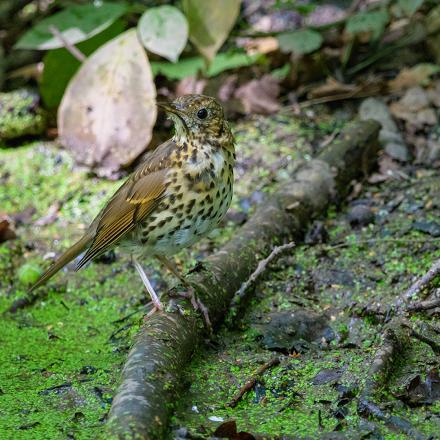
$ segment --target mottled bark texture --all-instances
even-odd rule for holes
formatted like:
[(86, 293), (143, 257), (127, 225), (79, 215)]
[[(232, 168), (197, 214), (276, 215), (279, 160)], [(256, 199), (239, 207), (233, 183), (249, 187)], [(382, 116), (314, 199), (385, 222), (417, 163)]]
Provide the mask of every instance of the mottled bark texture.
[[(261, 205), (250, 219), (223, 248), (200, 264), (187, 276), (187, 280), (194, 288), (198, 296), (207, 307), (214, 327), (222, 322), (227, 313), (234, 294), (253, 272), (259, 261), (270, 253), (273, 247), (285, 241), (300, 239), (311, 221), (324, 213), (329, 204), (345, 196), (350, 190), (352, 181), (368, 171), (377, 157), (379, 124), (372, 121), (354, 122), (344, 130), (339, 137), (315, 159), (305, 163), (299, 168), (288, 182), (284, 184)], [(149, 439), (167, 438), (168, 421), (179, 388), (182, 369), (189, 361), (198, 343), (203, 339), (205, 332), (201, 316), (191, 311), (187, 303), (179, 301), (177, 306), (184, 307), (185, 314), (173, 307), (168, 313), (157, 313), (150, 317), (139, 332), (122, 373), (122, 381), (114, 399), (109, 415), (106, 438)]]

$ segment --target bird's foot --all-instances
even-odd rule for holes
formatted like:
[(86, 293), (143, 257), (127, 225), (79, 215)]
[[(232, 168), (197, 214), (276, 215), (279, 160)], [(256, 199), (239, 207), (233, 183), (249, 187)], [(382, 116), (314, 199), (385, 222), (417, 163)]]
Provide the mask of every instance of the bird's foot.
[(200, 311), (202, 314), (206, 325), (210, 333), (212, 333), (212, 325), (209, 316), (208, 308), (204, 305), (202, 301), (196, 297), (195, 293), (194, 288), (186, 284), (187, 291), (185, 292), (180, 291), (176, 293), (176, 295), (190, 300), (191, 304), (195, 311)]

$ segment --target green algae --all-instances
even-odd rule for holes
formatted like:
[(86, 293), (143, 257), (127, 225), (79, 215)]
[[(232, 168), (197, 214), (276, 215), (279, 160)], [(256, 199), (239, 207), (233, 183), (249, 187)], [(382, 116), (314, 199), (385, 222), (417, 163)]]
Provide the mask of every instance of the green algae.
[(47, 116), (43, 109), (39, 105), (39, 98), (36, 93), (26, 89), (22, 89), (6, 93), (0, 93), (0, 140), (8, 140), (31, 135), (38, 135), (43, 133), (46, 127), (47, 121)]

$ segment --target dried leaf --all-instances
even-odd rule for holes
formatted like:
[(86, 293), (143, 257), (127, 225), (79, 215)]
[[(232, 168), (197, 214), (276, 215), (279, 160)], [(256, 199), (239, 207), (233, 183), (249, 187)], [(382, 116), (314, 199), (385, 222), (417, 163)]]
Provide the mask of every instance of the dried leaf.
[(190, 33), (190, 39), (202, 55), (211, 63), (215, 55), (225, 41), (235, 22), (238, 16), (240, 7), (240, 0), (213, 0), (209, 1), (203, 0), (183, 0), (182, 6), (189, 23)]
[(179, 81), (176, 87), (176, 93), (175, 91), (176, 96), (180, 96), (188, 94), (202, 94), (204, 89), (206, 85), (206, 79), (198, 79), (194, 76), (189, 76)]
[(138, 30), (141, 41), (145, 48), (156, 54), (163, 56), (173, 62), (177, 61), (187, 42), (188, 36), (188, 24), (186, 18), (179, 9), (169, 5), (164, 5), (157, 7), (148, 9), (141, 17), (138, 24)]
[(1, 219), (0, 220), (0, 243), (4, 242), (8, 240), (11, 240), (16, 238), (16, 236), (15, 232), (11, 229), (9, 220), (5, 218)]
[(236, 421), (234, 420), (224, 421), (221, 425), (220, 424), (217, 428), (214, 433), (215, 438), (216, 437), (223, 438), (230, 438), (236, 435), (237, 434), (237, 430)]
[(335, 23), (342, 20), (346, 18), (346, 12), (341, 8), (335, 5), (328, 4), (317, 6), (305, 19), (305, 23), (307, 26), (314, 27), (323, 26)]
[(422, 63), (413, 67), (407, 68), (402, 68), (398, 75), (394, 79), (389, 81), (389, 86), (392, 91), (398, 91), (419, 85), (425, 86), (425, 85), (429, 84), (431, 76), (432, 76), (440, 72), (440, 67), (436, 65), (428, 63)]
[(250, 38), (243, 38), (237, 39), (237, 43), (238, 47), (243, 47), (248, 55), (262, 54), (266, 54), (277, 50), (279, 47), (278, 39), (274, 37), (268, 36), (270, 37)]
[(147, 146), (151, 138), (157, 112), (155, 102), (156, 92), (148, 59), (144, 50), (137, 38), (135, 30), (132, 29), (122, 34), (101, 47), (86, 60), (69, 84), (58, 111), (58, 124), (61, 142), (72, 151), (77, 161), (95, 169), (99, 175), (110, 176), (122, 167), (130, 164)]
[(328, 77), (325, 83), (321, 85), (316, 87), (308, 93), (307, 98), (312, 99), (343, 94), (356, 93), (357, 86), (353, 84), (344, 84), (331, 77)]
[(240, 99), (244, 107), (246, 113), (251, 113), (270, 114), (279, 110), (280, 106), (279, 102), (277, 100), (280, 90), (278, 82), (275, 78), (270, 75), (264, 75), (262, 78), (253, 80), (243, 85), (236, 90), (235, 97)]
[(235, 420), (231, 420), (225, 422), (218, 426), (213, 435), (218, 438), (226, 438), (232, 440), (255, 440), (255, 437), (251, 434), (243, 431), (237, 432), (237, 428)]
[(427, 375), (426, 380), (424, 380), (420, 374), (415, 374), (407, 378), (407, 383), (403, 384), (403, 389), (395, 395), (410, 406), (415, 406), (427, 404), (430, 405), (440, 399), (440, 378), (438, 369), (432, 369)]
[(435, 110), (430, 107), (430, 102), (429, 97), (426, 91), (420, 87), (414, 87), (409, 89), (408, 89), (404, 96), (399, 101), (395, 102), (390, 105), (390, 110), (393, 115), (398, 118), (406, 121), (413, 126), (417, 128), (421, 128), (425, 125), (435, 125), (438, 123), (438, 119)]

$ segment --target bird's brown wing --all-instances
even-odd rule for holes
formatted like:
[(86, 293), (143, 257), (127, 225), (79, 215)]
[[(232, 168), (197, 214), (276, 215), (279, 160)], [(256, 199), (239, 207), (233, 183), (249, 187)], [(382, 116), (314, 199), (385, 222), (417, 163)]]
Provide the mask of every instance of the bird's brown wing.
[(140, 222), (153, 212), (161, 200), (166, 189), (166, 176), (171, 164), (170, 157), (177, 144), (170, 140), (161, 145), (146, 157), (144, 161), (133, 173), (117, 191), (93, 222), (90, 227), (96, 231), (91, 245), (76, 267), (78, 269), (113, 245), (123, 236), (129, 232)]

